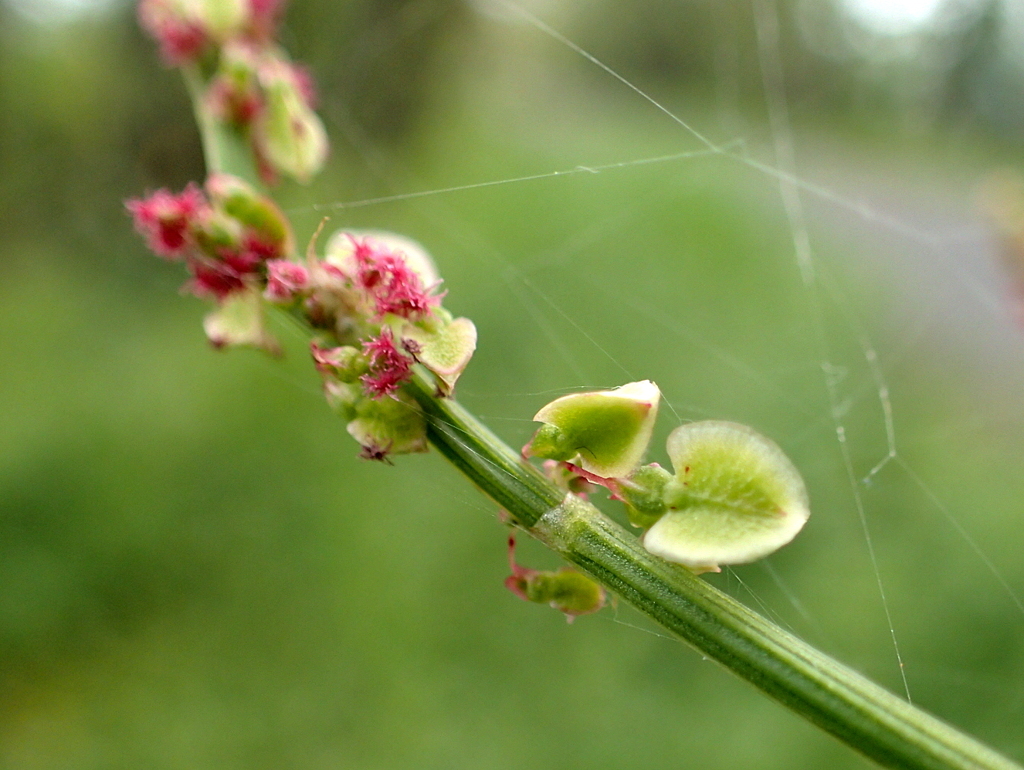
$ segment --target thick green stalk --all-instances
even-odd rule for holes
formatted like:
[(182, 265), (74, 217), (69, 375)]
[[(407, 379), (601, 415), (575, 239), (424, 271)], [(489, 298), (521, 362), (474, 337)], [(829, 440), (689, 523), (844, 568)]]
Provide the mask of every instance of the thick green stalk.
[[(1021, 770), (1020, 766), (894, 695), (789, 634), (683, 568), (668, 563), (644, 550), (638, 539), (588, 503), (560, 492), (455, 402), (436, 397), (430, 384), (419, 378), (410, 389), (428, 416), (430, 440), (447, 458), (530, 533), (653, 620), (755, 686), (883, 766), (897, 768)], [(541, 511), (546, 502), (556, 499), (555, 505)]]
[(436, 387), (424, 373), (418, 373), (408, 388), (428, 417), (428, 436), (432, 444), (455, 466), (505, 510), (516, 524), (527, 529), (536, 524), (543, 515), (562, 502), (564, 494), (550, 483), (536, 468), (522, 461), (521, 457), (499, 439), (454, 400), (435, 396)]
[[(588, 503), (566, 495), (454, 401), (437, 395), (433, 382), (421, 372), (406, 388), (427, 415), (429, 438), (436, 448), (522, 527), (633, 606), (706, 655), (873, 760), (887, 767), (938, 770), (1024, 770), (1019, 765), (900, 699), (794, 637), (695, 576), (648, 553), (633, 536)], [(255, 183), (259, 178), (243, 137), (213, 120), (202, 100), (202, 80), (196, 71), (185, 74), (194, 100), (209, 170), (234, 174)]]

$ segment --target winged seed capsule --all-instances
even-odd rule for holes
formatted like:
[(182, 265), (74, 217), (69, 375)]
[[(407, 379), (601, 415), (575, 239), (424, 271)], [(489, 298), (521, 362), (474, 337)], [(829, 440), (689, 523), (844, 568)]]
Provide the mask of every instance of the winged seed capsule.
[(676, 473), (663, 486), (662, 498), (668, 511), (654, 523), (643, 537), (644, 546), (652, 553), (697, 571), (719, 571), (719, 565), (750, 562), (766, 556), (792, 540), (808, 519), (809, 511), (806, 489), (800, 474), (777, 445), (748, 427), (733, 422), (705, 421), (680, 426), (670, 434), (666, 447)]
[(523, 450), (525, 456), (572, 462), (590, 473), (603, 478), (624, 478), (637, 468), (649, 443), (657, 413), (661, 392), (653, 382), (647, 380), (627, 384), (613, 390), (576, 393), (559, 398), (542, 408), (533, 419), (544, 424)]

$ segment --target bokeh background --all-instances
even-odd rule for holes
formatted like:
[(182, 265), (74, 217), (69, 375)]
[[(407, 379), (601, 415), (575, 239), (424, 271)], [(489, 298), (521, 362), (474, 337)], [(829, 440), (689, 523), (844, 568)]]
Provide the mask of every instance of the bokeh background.
[[(279, 195), (304, 240), (327, 213), (333, 227), (390, 228), (422, 240), (441, 264), (451, 310), (475, 319), (482, 342), (458, 395), (515, 447), (531, 435), (530, 415), (557, 394), (651, 377), (666, 394), (659, 437), (683, 420), (738, 419), (775, 438), (805, 473), (814, 510), (804, 534), (775, 556), (707, 579), (893, 690), (909, 691), (915, 702), (1024, 761), (1024, 329), (1016, 319), (1015, 253), (998, 235), (976, 190), (995, 170), (1021, 166), (1024, 125), (1024, 10), (1018, 0), (794, 0), (790, 2), (523, 0), (523, 5), (728, 152), (590, 172), (609, 165), (708, 149), (694, 134), (516, 11), (483, 0), (292, 0), (282, 37), (316, 75), (334, 151), (329, 169), (309, 187), (283, 185)], [(286, 359), (210, 351), (201, 334), (202, 303), (178, 293), (183, 275), (145, 252), (122, 209), (124, 198), (202, 178), (202, 161), (184, 90), (136, 28), (130, 4), (113, 0), (2, 0), (0, 10), (0, 762), (3, 770), (349, 768), (865, 768), (867, 762), (620, 606), (568, 625), (555, 611), (521, 602), (503, 589), (505, 531), (493, 506), (434, 455), (399, 458), (395, 467), (365, 462), (322, 400), (301, 340), (286, 335)], [(791, 144), (817, 280), (804, 282), (777, 176)], [(556, 172), (574, 173), (445, 193), (411, 194)], [(555, 566), (550, 556), (527, 542), (520, 556), (531, 567)]]

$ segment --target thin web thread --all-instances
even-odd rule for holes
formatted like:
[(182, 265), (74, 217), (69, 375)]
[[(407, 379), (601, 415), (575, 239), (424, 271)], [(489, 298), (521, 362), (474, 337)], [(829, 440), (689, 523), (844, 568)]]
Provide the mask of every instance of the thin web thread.
[[(826, 336), (809, 233), (800, 192), (808, 192), (857, 213), (865, 219), (878, 222), (906, 236), (937, 247), (941, 240), (933, 233), (924, 231), (882, 214), (864, 204), (847, 200), (829, 190), (801, 179), (795, 172), (795, 155), (785, 102), (784, 86), (778, 54), (777, 8), (767, 2), (755, 0), (758, 41), (777, 164), (772, 166), (743, 155), (739, 155), (716, 143), (596, 57), (520, 6), (507, 0), (495, 0), (497, 4), (513, 12), (544, 33), (604, 71), (682, 127), (714, 154), (732, 158), (777, 180), (792, 234), (795, 254), (802, 281), (808, 293), (833, 425), (863, 533), (907, 699), (912, 698), (879, 566), (842, 419), (843, 410), (829, 361), (829, 348)], [(888, 389), (877, 360), (877, 354), (866, 335), (860, 334), (860, 342), (873, 377), (884, 385), (877, 389), (882, 405), (889, 445), (886, 458), (868, 476), (875, 474), (895, 455), (895, 440)]]
[[(862, 202), (848, 198), (796, 176), (792, 138), (787, 119), (779, 127), (773, 117), (773, 135), (776, 145), (776, 167), (732, 151), (742, 140), (716, 144), (636, 86), (526, 10), (506, 0), (495, 0), (574, 52), (588, 60), (644, 99), (704, 144), (707, 149), (593, 166), (577, 166), (571, 169), (348, 202), (315, 205), (313, 210), (341, 210), (497, 186), (561, 177), (582, 175), (715, 155), (728, 157), (777, 180), (790, 222), (800, 274), (811, 295), (822, 346), (821, 364), (830, 401), (830, 412), (865, 537), (908, 699), (910, 694), (885, 595), (842, 419), (844, 412), (829, 357), (819, 296), (820, 288), (800, 193), (807, 193), (918, 242), (937, 248), (948, 238), (943, 234), (918, 228), (883, 213)], [(846, 304), (839, 301), (850, 329), (855, 332), (882, 409), (887, 445), (886, 455), (860, 480), (861, 486), (869, 481), (894, 460), (946, 516), (1024, 613), (1024, 605), (990, 560), (921, 479), (897, 455), (892, 405), (884, 372), (872, 342)], [(526, 289), (571, 321), (555, 302), (525, 278), (521, 270), (491, 246), (491, 250), (509, 268), (506, 278), (515, 278)], [(528, 297), (516, 290), (517, 297), (551, 339), (558, 338)], [(767, 21), (777, 27), (777, 13), (773, 5), (762, 2), (758, 5), (759, 37), (764, 34), (763, 13), (775, 15)], [(972, 276), (962, 276), (990, 306), (991, 300)], [(587, 339), (625, 371), (627, 370), (606, 350), (590, 338)], [(785, 119), (785, 93), (780, 100), (768, 98), (781, 107)], [(765, 49), (761, 43), (762, 70), (765, 75)], [(797, 597), (789, 596), (790, 602), (800, 611)], [(753, 373), (739, 361), (735, 368), (746, 368), (748, 376)], [(774, 59), (778, 60), (776, 31)], [(582, 376), (578, 361), (572, 367)]]
[[(828, 365), (830, 356), (814, 266), (814, 257), (799, 188), (789, 180), (795, 178), (795, 151), (786, 102), (785, 86), (779, 52), (778, 9), (772, 0), (755, 0), (755, 17), (759, 56), (769, 112), (769, 119), (776, 152), (776, 162), (786, 175), (779, 177), (779, 185), (792, 235), (797, 262), (809, 299), (821, 361)], [(901, 653), (875, 550), (840, 411), (840, 401), (834, 379), (826, 369), (824, 378), (834, 426), (847, 476), (850, 483), (857, 513), (865, 540), (904, 689), (908, 702), (912, 700), (904, 662)], [(873, 348), (868, 344), (869, 362), (878, 363)], [(888, 401), (887, 391), (883, 400)]]
[[(653, 157), (589, 166), (580, 165), (570, 169), (535, 174), (459, 185), (441, 188), (383, 196), (353, 201), (322, 204), (314, 204), (311, 208), (315, 211), (334, 211), (352, 209), (425, 197), (547, 179), (585, 174), (597, 174), (605, 171), (634, 168), (647, 165), (661, 164), (721, 154), (718, 147), (704, 150), (694, 150)], [(728, 143), (724, 147), (736, 146), (741, 143), (738, 139)]]

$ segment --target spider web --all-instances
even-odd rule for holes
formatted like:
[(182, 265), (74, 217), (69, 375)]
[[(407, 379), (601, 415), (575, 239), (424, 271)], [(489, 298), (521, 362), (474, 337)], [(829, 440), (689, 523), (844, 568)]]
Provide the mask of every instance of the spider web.
[[(934, 168), (906, 180), (813, 138), (805, 150), (789, 116), (786, 78), (779, 52), (778, 12), (771, 0), (753, 0), (767, 120), (737, 136), (696, 121), (643, 84), (638, 84), (522, 6), (499, 0), (483, 4), (491, 36), (512, 40), (499, 56), (527, 37), (545, 54), (545, 66), (565, 66), (570, 90), (581, 62), (604, 76), (609, 86), (597, 110), (624, 110), (627, 137), (649, 129), (653, 152), (637, 152), (636, 142), (591, 141), (571, 115), (534, 90), (542, 79), (510, 76), (511, 64), (475, 92), (500, 123), (522, 109), (534, 117), (550, 108), (548, 124), (519, 141), (541, 159), (524, 160), (522, 170), (473, 176), (480, 162), (459, 163), (409, 190), (412, 177), (356, 135), (348, 138), (398, 191), (293, 208), (311, 219), (329, 212), (337, 226), (382, 226), (415, 234), (438, 255), (453, 295), (460, 280), (491, 284), (487, 296), (452, 303), (469, 317), (515, 318), (492, 344), (481, 324), (480, 367), (497, 374), (474, 377), (472, 366), (460, 387), (460, 398), (514, 444), (525, 442), (533, 428), (528, 416), (556, 394), (650, 378), (660, 383), (667, 407), (660, 435), (682, 421), (711, 418), (748, 422), (780, 443), (806, 474), (812, 498), (812, 522), (795, 543), (772, 558), (711, 578), (768, 616), (941, 715), (947, 703), (935, 693), (950, 684), (970, 681), (1020, 719), (1022, 663), (1015, 679), (994, 681), (990, 669), (959, 665), (951, 628), (929, 637), (929, 612), (958, 604), (965, 635), (1000, 618), (994, 638), (1024, 637), (1024, 574), (1019, 566), (1020, 459), (1024, 456), (1024, 332), (1014, 326), (992, 239), (961, 190), (937, 189)], [(664, 286), (655, 267), (644, 264), (642, 228), (671, 201), (694, 202), (693, 189), (733, 205), (748, 204), (768, 246), (750, 258), (776, 261), (763, 275), (737, 259), (734, 280), (705, 285), (707, 270), (683, 269), (693, 284)], [(524, 197), (558, 198), (557, 185), (572, 205), (553, 225), (548, 220), (480, 225), (482, 207), (521, 207)], [(689, 260), (701, 247), (687, 221), (672, 234)], [(531, 349), (544, 366), (534, 370), (515, 353)], [(730, 304), (755, 302), (738, 320)], [(723, 192), (722, 179), (742, 190), (738, 199)], [(504, 86), (516, 92), (508, 102), (499, 96)], [(448, 253), (434, 248), (431, 235), (447, 245)], [(548, 129), (563, 136), (545, 145)], [(638, 623), (615, 612), (616, 623)], [(744, 221), (734, 214), (723, 227)], [(984, 607), (966, 608), (978, 596)], [(758, 308), (775, 313), (759, 320)]]

